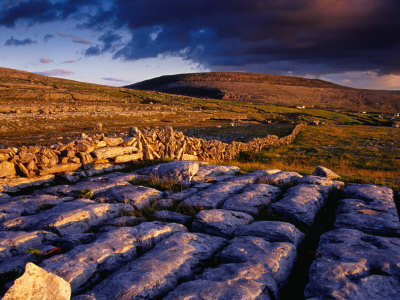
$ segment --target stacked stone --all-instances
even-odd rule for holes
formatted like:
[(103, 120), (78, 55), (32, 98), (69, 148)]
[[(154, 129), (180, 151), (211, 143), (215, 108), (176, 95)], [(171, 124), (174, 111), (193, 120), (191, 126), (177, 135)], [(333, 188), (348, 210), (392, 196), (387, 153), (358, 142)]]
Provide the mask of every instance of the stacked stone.
[(181, 160), (194, 160), (213, 161), (217, 162), (234, 159), (242, 151), (259, 151), (266, 147), (291, 143), (304, 125), (299, 123), (290, 135), (282, 138), (272, 135), (262, 138), (255, 138), (247, 143), (239, 142), (226, 143), (216, 140), (206, 140), (185, 136), (182, 132), (174, 131), (172, 127), (139, 130), (135, 127), (130, 128), (129, 136), (117, 137), (108, 137), (103, 134), (89, 137), (83, 134), (82, 138), (65, 144), (58, 143), (49, 147), (39, 146), (33, 146), (16, 148), (0, 149), (0, 178), (11, 178), (17, 175), (24, 178), (35, 178), (39, 176), (46, 176), (50, 179), (52, 174), (74, 173), (81, 176), (90, 176), (99, 172), (103, 169), (107, 171), (112, 170), (112, 165), (119, 164), (140, 160), (168, 159)]

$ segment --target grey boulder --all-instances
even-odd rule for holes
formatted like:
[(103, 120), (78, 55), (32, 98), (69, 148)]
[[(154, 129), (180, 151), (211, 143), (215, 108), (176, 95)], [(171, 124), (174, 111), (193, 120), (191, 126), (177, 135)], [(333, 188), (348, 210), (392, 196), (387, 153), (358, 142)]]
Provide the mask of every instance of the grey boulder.
[(15, 281), (14, 285), (9, 289), (3, 299), (4, 300), (69, 300), (71, 296), (71, 289), (69, 283), (54, 274), (49, 273), (32, 263), (28, 263), (25, 269), (25, 273)]
[(312, 175), (324, 177), (331, 179), (336, 179), (340, 178), (340, 176), (331, 170), (325, 167), (321, 166), (317, 166), (314, 171)]

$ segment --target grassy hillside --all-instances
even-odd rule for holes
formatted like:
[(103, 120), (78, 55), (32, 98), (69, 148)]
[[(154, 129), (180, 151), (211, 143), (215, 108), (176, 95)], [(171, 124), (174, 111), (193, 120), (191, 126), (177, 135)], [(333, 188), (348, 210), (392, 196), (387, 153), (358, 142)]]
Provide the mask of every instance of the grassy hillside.
[(320, 80), (303, 78), (299, 77), (246, 73), (215, 72), (217, 73), (199, 73), (164, 76), (127, 86), (128, 88), (159, 91), (168, 93), (239, 101), (287, 106), (293, 106), (302, 105), (313, 108), (325, 108), (352, 111), (385, 112), (389, 113), (400, 110), (400, 96), (399, 92), (357, 89), (346, 87)]
[[(333, 109), (310, 108), (302, 109), (237, 99), (208, 99), (155, 92), (105, 86), (47, 77), (15, 70), (0, 68), (0, 145), (12, 146), (66, 142), (84, 133), (127, 133), (129, 126), (147, 127), (171, 125), (178, 128), (190, 135), (226, 140), (247, 140), (253, 137), (274, 134), (281, 136), (287, 135), (296, 123), (317, 120), (325, 122), (325, 126), (310, 126), (300, 133), (292, 145), (268, 148), (259, 153), (244, 153), (237, 161), (225, 163), (239, 164), (244, 169), (267, 168), (277, 168), (310, 174), (316, 165), (324, 165), (338, 172), (345, 180), (389, 184), (399, 189), (400, 146), (399, 129), (390, 128), (393, 111), (389, 113), (364, 113)], [(316, 80), (312, 81), (288, 77), (286, 83), (288, 87), (298, 87), (301, 83), (304, 88), (311, 89), (310, 84), (331, 89), (340, 89), (341, 87)], [(269, 80), (278, 86), (282, 83), (279, 76)], [(95, 127), (100, 123), (104, 126), (101, 130)], [(260, 75), (259, 82), (266, 78)], [(251, 74), (247, 80), (254, 80)]]
[[(270, 123), (274, 124), (306, 122), (316, 119), (335, 124), (356, 124), (385, 125), (389, 124), (389, 115), (379, 119), (376, 114), (365, 114), (333, 111), (321, 109), (309, 109), (301, 110), (288, 107), (245, 102), (240, 100), (216, 99), (207, 99), (114, 87), (86, 83), (43, 76), (11, 69), (0, 68), (0, 144), (10, 145), (33, 144), (49, 144), (59, 141), (65, 141), (79, 135), (83, 132), (90, 133), (99, 132), (95, 128), (97, 123), (102, 123), (104, 132), (126, 132), (130, 126), (164, 126), (169, 125), (182, 128), (228, 126), (233, 122), (244, 124), (252, 123), (265, 124)], [(265, 126), (265, 135), (276, 132), (274, 128)]]

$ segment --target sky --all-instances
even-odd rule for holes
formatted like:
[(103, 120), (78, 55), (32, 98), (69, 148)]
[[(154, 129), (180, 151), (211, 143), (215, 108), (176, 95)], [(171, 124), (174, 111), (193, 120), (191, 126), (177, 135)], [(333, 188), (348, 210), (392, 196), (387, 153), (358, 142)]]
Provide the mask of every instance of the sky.
[(234, 71), (301, 76), (326, 80), (348, 86), (360, 88), (400, 90), (400, 0), (167, 0), (0, 0), (0, 66), (33, 72), (44, 75), (117, 86), (121, 86), (164, 75), (181, 73), (215, 71)]

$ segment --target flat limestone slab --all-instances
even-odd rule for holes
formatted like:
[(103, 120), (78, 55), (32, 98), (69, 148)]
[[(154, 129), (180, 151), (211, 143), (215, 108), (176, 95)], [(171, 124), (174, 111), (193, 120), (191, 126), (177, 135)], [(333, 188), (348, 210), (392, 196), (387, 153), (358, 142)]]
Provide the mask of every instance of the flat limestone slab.
[(17, 254), (24, 254), (27, 249), (33, 248), (37, 248), (41, 246), (45, 241), (49, 242), (54, 241), (58, 239), (57, 235), (53, 233), (41, 230), (29, 232), (7, 231), (0, 231), (0, 262), (3, 262), (4, 260)]
[(281, 200), (271, 204), (269, 208), (271, 213), (282, 220), (309, 227), (313, 225), (316, 216), (318, 212), (322, 207), (328, 195), (329, 188), (314, 185), (298, 185), (289, 189)]
[(31, 195), (33, 196), (28, 196), (10, 197), (7, 202), (0, 203), (0, 213), (9, 214), (7, 215), (15, 217), (23, 215), (32, 215), (38, 213), (42, 209), (47, 207), (56, 205), (60, 203), (70, 201), (75, 198), (69, 197), (59, 197), (52, 195)]
[(179, 299), (241, 299), (245, 300), (252, 299), (279, 299), (279, 286), (284, 283), (292, 270), (296, 255), (295, 247), (291, 244), (283, 243), (269, 243), (260, 238), (254, 237), (242, 237), (233, 239), (230, 243), (218, 256), (223, 263), (215, 268), (207, 268), (192, 281), (187, 282), (180, 285), (165, 297), (166, 300)]
[(275, 185), (279, 187), (285, 187), (297, 184), (298, 180), (303, 176), (295, 172), (280, 171), (272, 174), (269, 174), (265, 179), (266, 182), (272, 185)]
[(224, 239), (203, 234), (183, 233), (177, 233), (157, 244), (154, 249), (150, 250), (141, 257), (129, 263), (108, 277), (96, 286), (84, 297), (77, 297), (77, 299), (99, 299), (109, 300), (118, 299), (122, 300), (129, 299), (153, 299), (175, 288), (181, 278), (192, 275), (193, 269), (200, 261), (208, 258), (224, 244)]
[(303, 240), (304, 240), (305, 234), (303, 233), (293, 225), (289, 223), (277, 221), (258, 221), (250, 224), (244, 225), (240, 225), (235, 229), (234, 234), (235, 237), (244, 236), (250, 236), (259, 237), (269, 242), (284, 242), (291, 243), (298, 247)]
[(248, 236), (246, 237), (238, 237), (231, 240), (228, 246), (223, 249), (217, 256), (224, 262), (231, 263), (239, 263), (248, 262), (254, 264), (262, 264), (268, 271), (270, 276), (274, 279), (278, 286), (282, 286), (287, 280), (293, 268), (297, 255), (296, 247), (292, 244), (288, 243), (270, 243), (261, 238)]
[(342, 199), (339, 203), (334, 228), (343, 228), (356, 229), (367, 233), (385, 236), (396, 236), (400, 237), (400, 224), (396, 208), (392, 206), (388, 206), (382, 203), (376, 201), (370, 202), (360, 199)]
[(193, 178), (193, 180), (198, 181), (206, 181), (215, 180), (216, 178), (217, 177), (229, 175), (232, 176), (238, 174), (240, 170), (238, 167), (234, 166), (225, 166), (204, 164), (199, 166), (198, 172), (196, 174)]
[(99, 194), (95, 199), (100, 198), (106, 198), (108, 202), (112, 202), (127, 203), (131, 205), (137, 209), (141, 209), (150, 204), (154, 200), (161, 198), (162, 193), (155, 189), (147, 187), (142, 186), (138, 186), (129, 184), (129, 185), (120, 186), (116, 186), (105, 191)]
[(366, 234), (356, 230), (346, 229), (337, 229), (321, 236), (317, 251), (318, 256), (311, 265), (309, 278), (310, 279), (305, 291), (305, 298), (326, 299), (352, 299), (356, 300), (367, 299), (399, 299), (400, 291), (400, 267), (399, 263), (400, 259), (400, 239), (396, 238), (380, 237)]
[(331, 188), (331, 190), (335, 190), (342, 189), (344, 186), (344, 182), (340, 181), (333, 180), (325, 177), (316, 176), (312, 175), (306, 175), (299, 179), (298, 180), (298, 184), (311, 184), (323, 186), (327, 186)]
[(393, 190), (386, 186), (380, 186), (368, 184), (348, 184), (344, 190), (344, 197), (347, 198), (363, 199), (370, 202), (377, 202), (391, 206), (395, 205), (394, 204), (393, 197)]
[(122, 211), (133, 209), (129, 204), (119, 204), (99, 203), (86, 199), (79, 199), (69, 202), (62, 203), (48, 210), (41, 211), (38, 215), (24, 216), (20, 217), (3, 222), (2, 227), (7, 230), (20, 230), (43, 229), (47, 229), (55, 231), (61, 235), (87, 231), (90, 227), (100, 225), (102, 222), (119, 216)]
[(183, 283), (165, 297), (164, 300), (176, 300), (199, 299), (212, 300), (216, 299), (255, 300), (267, 300), (278, 299), (275, 297), (270, 297), (270, 293), (274, 295), (278, 295), (278, 289), (274, 282), (268, 274), (268, 270), (261, 264), (241, 263), (225, 264), (213, 269), (206, 269), (196, 280)]
[(394, 199), (393, 192), (389, 187), (366, 184), (349, 184), (344, 191), (344, 196), (349, 198), (342, 199), (339, 203), (335, 225), (336, 228), (347, 228), (360, 230), (366, 233), (387, 236), (396, 236), (400, 237), (400, 223)]
[(265, 184), (253, 184), (243, 190), (243, 192), (228, 198), (224, 203), (222, 209), (239, 211), (254, 215), (258, 214), (262, 209), (267, 207), (270, 203), (277, 200), (281, 193), (281, 190), (277, 187)]
[(241, 212), (224, 210), (222, 209), (214, 209), (212, 210), (204, 210), (198, 213), (192, 223), (192, 227), (193, 231), (197, 232), (201, 232), (226, 238), (231, 237), (234, 233), (236, 229), (239, 225), (248, 224), (254, 220), (252, 216)]
[(61, 185), (52, 187), (44, 190), (43, 192), (48, 194), (69, 196), (73, 196), (83, 190), (90, 190), (94, 196), (95, 196), (104, 191), (117, 186), (121, 186), (128, 185), (130, 180), (134, 180), (137, 176), (133, 174), (127, 174), (116, 172), (108, 174), (102, 176), (92, 177), (72, 185)]
[(79, 291), (81, 287), (85, 285), (97, 272), (112, 271), (120, 267), (125, 263), (136, 258), (136, 250), (138, 246), (142, 249), (148, 249), (152, 247), (161, 240), (177, 232), (187, 231), (185, 227), (179, 224), (172, 223), (152, 222), (149, 223), (143, 223), (134, 227), (122, 227), (102, 234), (95, 242), (78, 246), (64, 254), (55, 256), (44, 261), (41, 265), (42, 268), (61, 277), (71, 284), (72, 292), (75, 293)]
[(6, 192), (9, 193), (14, 193), (22, 191), (29, 188), (42, 186), (44, 185), (53, 183), (55, 179), (55, 175), (51, 174), (47, 175), (33, 178), (17, 177), (10, 179), (0, 179), (0, 191)]
[(154, 179), (163, 180), (167, 182), (172, 182), (181, 184), (185, 184), (189, 183), (199, 170), (199, 163), (194, 161), (174, 161), (172, 162), (166, 163), (148, 167), (135, 171), (135, 175), (136, 174), (147, 177), (149, 179)]
[(193, 195), (186, 198), (182, 203), (182, 205), (192, 207), (199, 209), (205, 209), (216, 208), (222, 204), (227, 198), (243, 189), (250, 184), (255, 182), (255, 178), (251, 176), (247, 176), (245, 175), (226, 181), (215, 184)]

